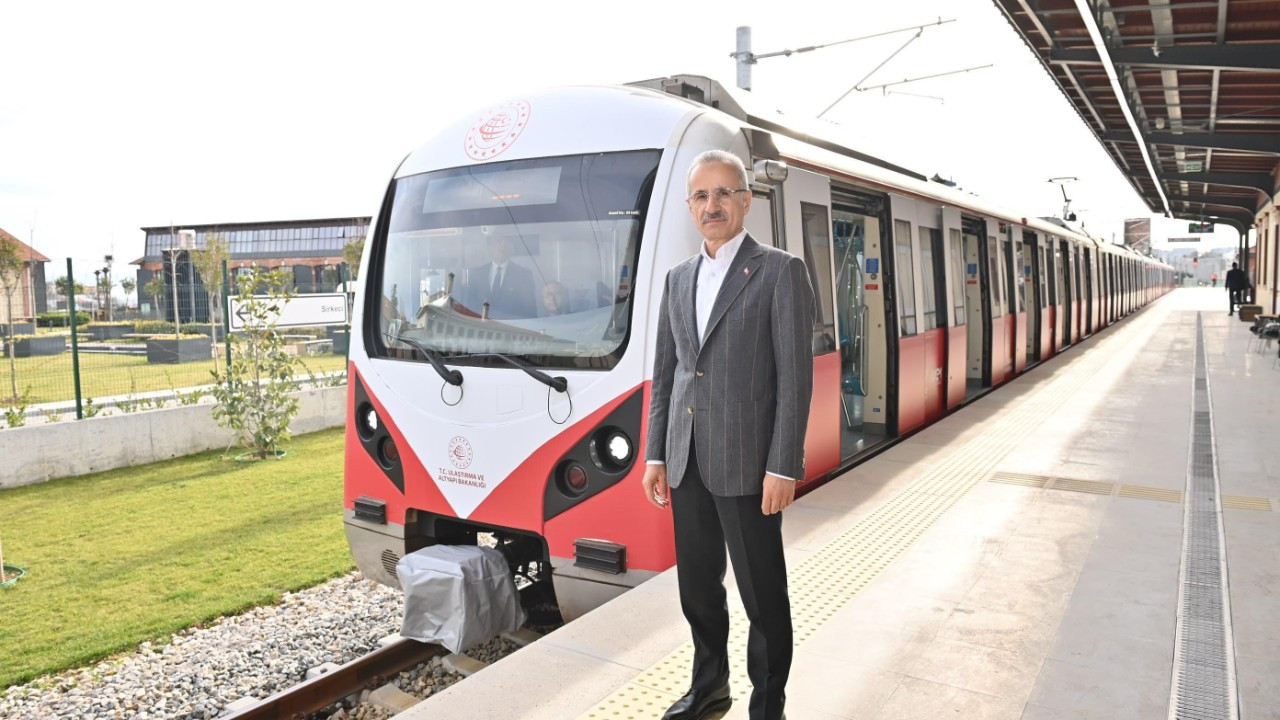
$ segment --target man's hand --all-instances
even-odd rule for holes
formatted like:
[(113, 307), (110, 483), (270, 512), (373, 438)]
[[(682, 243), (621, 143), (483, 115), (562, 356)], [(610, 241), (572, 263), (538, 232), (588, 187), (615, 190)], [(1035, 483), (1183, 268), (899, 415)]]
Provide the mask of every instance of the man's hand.
[(768, 515), (780, 512), (793, 502), (795, 494), (795, 482), (767, 473), (764, 478), (763, 488), (762, 513)]
[(645, 496), (656, 507), (665, 509), (669, 503), (669, 490), (665, 465), (648, 464), (643, 479), (643, 485)]

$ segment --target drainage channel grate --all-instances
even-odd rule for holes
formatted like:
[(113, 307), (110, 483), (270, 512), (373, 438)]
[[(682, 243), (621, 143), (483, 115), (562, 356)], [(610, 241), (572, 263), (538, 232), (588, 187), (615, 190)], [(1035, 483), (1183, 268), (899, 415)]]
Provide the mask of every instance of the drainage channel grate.
[(1168, 718), (1175, 720), (1234, 720), (1238, 713), (1226, 567), (1224, 562), (1222, 525), (1213, 431), (1211, 397), (1207, 374), (1203, 325), (1198, 313), (1196, 323), (1195, 368), (1193, 379), (1193, 419), (1185, 496), (1183, 548), (1181, 566), (1173, 684)]

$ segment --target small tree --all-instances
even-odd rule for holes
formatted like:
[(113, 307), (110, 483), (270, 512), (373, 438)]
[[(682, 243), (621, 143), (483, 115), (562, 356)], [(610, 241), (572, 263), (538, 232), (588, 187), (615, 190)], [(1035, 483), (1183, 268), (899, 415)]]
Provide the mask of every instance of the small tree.
[(284, 271), (255, 268), (237, 277), (238, 314), (244, 317), (243, 331), (232, 339), (232, 352), (225, 372), (213, 371), (215, 382), (212, 393), (217, 403), (212, 413), (220, 425), (234, 432), (240, 445), (256, 458), (277, 457), (278, 446), (290, 437), (289, 426), (298, 409), (298, 399), (290, 394), (294, 387), (293, 376), (299, 365), (298, 358), (288, 353), (274, 323), (293, 292)]
[(361, 237), (349, 242), (344, 246), (343, 253), (343, 259), (349, 267), (350, 279), (355, 280), (358, 273), (365, 242), (365, 237)]
[(69, 312), (75, 309), (75, 296), (85, 292), (85, 286), (81, 283), (77, 282), (73, 282), (66, 276), (61, 276), (55, 280), (55, 286), (58, 294), (67, 299)]
[(136, 287), (136, 281), (131, 278), (126, 277), (120, 281), (120, 286), (125, 295), (125, 309), (128, 310), (129, 306), (129, 299)]
[(9, 362), (9, 373), (11, 384), (11, 397), (15, 402), (19, 397), (15, 358), (16, 354), (14, 341), (15, 333), (14, 320), (15, 310), (13, 302), (21, 281), (24, 264), (17, 242), (6, 236), (0, 236), (0, 290), (4, 294), (7, 328), (6, 345)]
[(214, 328), (215, 308), (220, 306), (220, 298), (222, 289), (223, 265), (230, 257), (227, 243), (221, 235), (208, 235), (204, 248), (192, 251), (192, 261), (203, 282), (208, 297), (211, 346), (211, 357), (216, 357), (217, 334)]
[(166, 298), (166, 285), (162, 271), (152, 276), (150, 280), (144, 285), (143, 289), (154, 301), (162, 319)]

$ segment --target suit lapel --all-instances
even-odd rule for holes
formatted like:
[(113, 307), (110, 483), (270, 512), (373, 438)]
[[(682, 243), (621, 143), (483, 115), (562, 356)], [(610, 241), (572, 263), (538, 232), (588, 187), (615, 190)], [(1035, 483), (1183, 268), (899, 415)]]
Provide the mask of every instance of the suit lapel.
[(696, 331), (696, 279), (701, 260), (700, 254), (691, 262), (687, 262), (683, 267), (676, 286), (676, 298), (683, 298), (677, 311), (680, 318), (686, 346), (692, 348), (696, 351), (700, 344)]
[(712, 307), (703, 338), (710, 338), (712, 333), (731, 305), (754, 276), (762, 262), (761, 256), (765, 253), (751, 236), (747, 234), (728, 270)]

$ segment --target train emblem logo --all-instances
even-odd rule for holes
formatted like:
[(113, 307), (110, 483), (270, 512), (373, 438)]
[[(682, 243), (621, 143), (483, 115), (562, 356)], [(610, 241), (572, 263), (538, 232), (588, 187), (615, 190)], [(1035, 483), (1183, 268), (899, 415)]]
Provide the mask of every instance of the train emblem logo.
[(472, 463), (474, 456), (473, 448), (467, 439), (461, 436), (454, 436), (449, 443), (448, 453), (451, 463), (458, 469), (466, 469)]
[(467, 131), (464, 143), (464, 150), (469, 157), (475, 160), (488, 160), (502, 153), (512, 145), (525, 129), (530, 115), (531, 107), (527, 101), (516, 100), (497, 107), (483, 114)]

